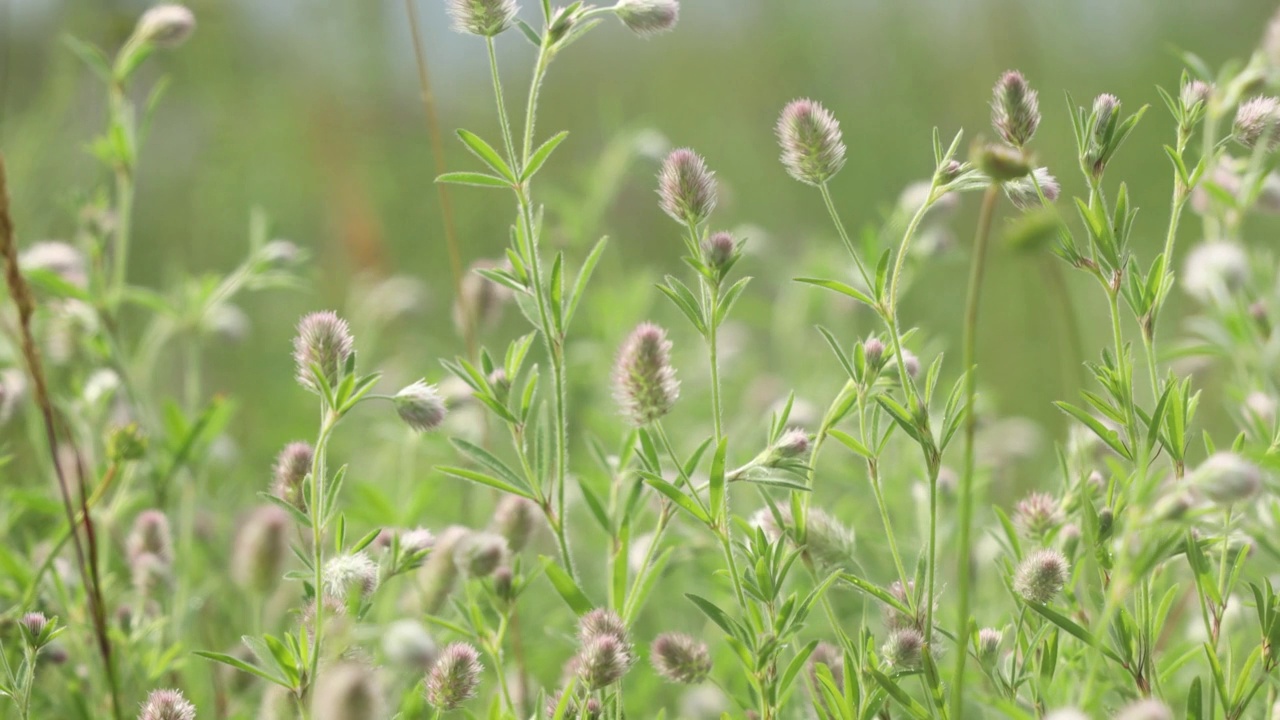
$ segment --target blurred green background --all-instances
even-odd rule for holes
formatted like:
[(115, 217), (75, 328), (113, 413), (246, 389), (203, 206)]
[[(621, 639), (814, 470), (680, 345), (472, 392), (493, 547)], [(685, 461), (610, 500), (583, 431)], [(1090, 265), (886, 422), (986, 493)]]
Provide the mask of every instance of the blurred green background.
[[(1154, 87), (1177, 88), (1184, 49), (1215, 66), (1252, 53), (1276, 0), (685, 0), (678, 30), (643, 42), (610, 21), (556, 60), (544, 93), (538, 135), (571, 132), (538, 180), (537, 199), (548, 206), (547, 244), (579, 261), (599, 235), (612, 238), (574, 327), (570, 351), (573, 422), (613, 448), (624, 433), (608, 389), (608, 364), (621, 338), (641, 319), (671, 327), (684, 395), (670, 422), (686, 452), (709, 433), (705, 355), (697, 335), (652, 286), (667, 272), (688, 276), (677, 228), (657, 207), (654, 175), (667, 148), (688, 144), (705, 156), (721, 182), (721, 203), (712, 223), (747, 237), (747, 256), (737, 270), (755, 277), (724, 332), (726, 397), (734, 462), (744, 462), (763, 445), (769, 410), (793, 388), (811, 414), (823, 410), (844, 378), (813, 324), (822, 322), (847, 344), (879, 328), (875, 319), (826, 293), (791, 282), (797, 275), (840, 276), (849, 265), (816, 192), (786, 177), (772, 133), (778, 111), (795, 96), (818, 98), (842, 120), (850, 161), (831, 186), (847, 225), (877, 228), (907, 185), (932, 172), (931, 129), (989, 136), (990, 88), (1002, 70), (1020, 68), (1039, 91), (1045, 117), (1033, 147), (1070, 195), (1081, 192), (1064, 92), (1084, 103), (1100, 92), (1116, 93), (1129, 110), (1154, 106), (1108, 172), (1109, 185), (1125, 180), (1140, 207), (1136, 250), (1144, 268), (1164, 238), (1172, 178), (1161, 146), (1173, 140), (1173, 125)], [(187, 274), (229, 270), (244, 258), (252, 209), (271, 216), (275, 235), (307, 247), (313, 258), (302, 292), (275, 291), (246, 297), (247, 334), (209, 343), (205, 392), (235, 396), (237, 413), (221, 458), (236, 458), (205, 471), (198, 504), (220, 522), (211, 555), (226, 547), (234, 516), (253, 505), (281, 445), (315, 434), (315, 401), (294, 383), (290, 343), (295, 321), (305, 311), (334, 307), (353, 319), (362, 367), (386, 369), (388, 391), (422, 376), (441, 381), (440, 360), (465, 351), (452, 320), (451, 275), (405, 8), (402, 0), (192, 0), (199, 27), (187, 45), (149, 60), (138, 83), (141, 92), (164, 76), (170, 83), (141, 152), (131, 277), (136, 284), (169, 288)], [(84, 200), (108, 191), (109, 179), (85, 146), (105, 126), (105, 90), (62, 42), (70, 34), (114, 53), (148, 3), (135, 0), (0, 0), (0, 134), (21, 242), (72, 236)], [(1031, 458), (998, 477), (990, 501), (1007, 506), (1028, 487), (1054, 484), (1052, 445), (1067, 428), (1050, 401), (1077, 396), (1080, 380), (1064, 343), (1061, 308), (1047, 290), (1048, 251), (1033, 257), (999, 246), (992, 256), (978, 354), (986, 407), (1005, 418), (1028, 417), (1045, 432)], [(439, 435), (414, 446), (384, 407), (342, 428), (334, 450), (360, 480), (344, 490), (357, 535), (378, 524), (483, 524), (487, 515), (429, 467), (454, 456)], [(948, 378), (957, 374), (961, 314), (976, 201), (966, 196), (946, 229), (930, 234), (944, 249), (923, 260), (901, 309), (903, 322), (923, 329), (915, 348), (927, 362), (946, 351)], [(417, 0), (443, 126), (498, 137), (483, 43), (450, 31), (441, 0)], [(503, 193), (461, 187), (452, 191), (465, 262), (496, 257), (506, 244), (512, 203)], [(825, 454), (818, 490), (824, 504), (860, 531), (863, 548), (883, 543), (858, 463), (838, 450)], [(1098, 289), (1062, 267), (1081, 320), (1084, 356), (1095, 359), (1111, 333)], [(521, 107), (534, 50), (515, 31), (498, 39), (510, 106)], [(917, 514), (910, 487), (920, 472), (912, 457), (884, 470), (897, 515)], [(985, 448), (1020, 457), (1027, 425), (1005, 423), (989, 432)], [(511, 309), (481, 340), (499, 351), (528, 325)], [(227, 647), (239, 633), (232, 623), (206, 622), (199, 631), (202, 646)], [(1201, 419), (1210, 424), (1231, 404), (1208, 375)], [(608, 492), (582, 441), (576, 433), (572, 469)], [(1189, 304), (1176, 292), (1161, 331), (1171, 341)], [(446, 168), (475, 170), (473, 158), (446, 136)], [(400, 303), (412, 310), (376, 333), (369, 317)], [(423, 288), (402, 283), (371, 297), (374, 278), (415, 277)], [(1198, 239), (1199, 221), (1186, 218), (1180, 251)], [(567, 647), (549, 623), (532, 634)], [(13, 424), (2, 430), (6, 446), (25, 440)], [(1259, 224), (1251, 235), (1264, 243), (1277, 227)], [(559, 656), (538, 666), (552, 684)], [(590, 523), (584, 520), (578, 542), (592, 549)], [(218, 576), (205, 578), (209, 594), (225, 593)], [(179, 371), (160, 379), (179, 395)]]
[[(675, 329), (688, 396), (705, 386), (702, 353), (683, 320), (650, 288), (663, 271), (681, 272), (677, 230), (656, 206), (653, 189), (659, 151), (684, 144), (703, 152), (723, 183), (717, 226), (750, 228), (744, 272), (755, 276), (729, 343), (744, 349), (729, 362), (730, 408), (743, 428), (759, 429), (764, 409), (790, 388), (820, 406), (839, 388), (839, 370), (812, 325), (819, 319), (848, 342), (874, 328), (869, 318), (788, 280), (845, 264), (817, 194), (785, 177), (771, 132), (778, 109), (797, 95), (819, 98), (842, 119), (850, 161), (833, 186), (847, 224), (877, 224), (906, 184), (930, 173), (930, 129), (988, 134), (988, 91), (1001, 70), (1018, 67), (1040, 91), (1046, 117), (1034, 147), (1070, 193), (1079, 191), (1063, 91), (1084, 101), (1102, 91), (1116, 93), (1131, 110), (1150, 102), (1153, 108), (1108, 175), (1128, 181), (1141, 207), (1139, 256), (1148, 262), (1164, 233), (1171, 179), (1160, 145), (1172, 140), (1172, 124), (1154, 89), (1178, 85), (1178, 48), (1194, 51), (1214, 66), (1253, 50), (1274, 0), (801, 0), (687, 0), (678, 31), (642, 42), (611, 21), (556, 61), (545, 91), (540, 133), (572, 132), (541, 180), (541, 198), (560, 220), (550, 239), (579, 257), (598, 234), (613, 238), (588, 300), (590, 316), (578, 326), (580, 366), (597, 373), (629, 326), (649, 315)], [(260, 206), (274, 221), (275, 233), (309, 248), (316, 260), (306, 292), (256, 295), (244, 305), (253, 327), (241, 344), (212, 347), (210, 391), (228, 391), (243, 400), (233, 429), (249, 485), (283, 441), (312, 433), (312, 407), (292, 383), (288, 341), (295, 318), (308, 309), (349, 306), (354, 277), (409, 274), (427, 283), (415, 315), (385, 337), (371, 362), (396, 357), (398, 379), (442, 375), (436, 360), (462, 352), (450, 318), (450, 282), (430, 151), (403, 4), (397, 1), (192, 0), (200, 24), (192, 42), (147, 64), (142, 87), (164, 74), (171, 83), (141, 154), (133, 280), (160, 286), (184, 273), (228, 269), (243, 256), (250, 210)], [(107, 181), (84, 147), (104, 122), (104, 90), (61, 41), (69, 33), (114, 52), (148, 3), (122, 0), (0, 0), (0, 145), (8, 159), (22, 241), (69, 236), (80, 202)], [(1044, 291), (1043, 261), (1000, 250), (993, 257), (979, 353), (987, 399), (1002, 415), (1029, 416), (1060, 436), (1064, 426), (1048, 403), (1071, 394), (1062, 381), (1061, 316)], [(449, 30), (442, 0), (420, 0), (419, 7), (443, 124), (497, 136), (482, 43)], [(957, 350), (966, 261), (963, 251), (940, 254), (926, 263), (902, 309), (906, 323), (926, 329), (929, 353)], [(505, 244), (508, 200), (484, 190), (453, 191), (465, 260), (493, 257)], [(1087, 356), (1094, 357), (1108, 334), (1100, 296), (1084, 279), (1067, 273), (1082, 316)], [(511, 104), (520, 108), (533, 49), (514, 31), (499, 39)], [(613, 412), (601, 377), (578, 376), (579, 407), (600, 423)], [(495, 347), (526, 329), (513, 312), (483, 339)], [(963, 246), (970, 235), (976, 203), (968, 197), (951, 225)], [(463, 147), (447, 137), (446, 167), (471, 168)], [(1183, 238), (1194, 241), (1198, 222), (1187, 222)], [(1162, 326), (1171, 337), (1178, 310)]]

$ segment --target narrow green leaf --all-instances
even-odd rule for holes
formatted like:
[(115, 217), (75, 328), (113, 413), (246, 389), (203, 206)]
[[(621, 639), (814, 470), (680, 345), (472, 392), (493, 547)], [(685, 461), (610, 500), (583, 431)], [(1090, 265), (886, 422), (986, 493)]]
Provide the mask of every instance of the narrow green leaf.
[(591, 611), (594, 606), (570, 575), (551, 558), (545, 556), (541, 558), (544, 573), (557, 591), (573, 611), (579, 615), (583, 615)]
[(503, 188), (510, 189), (512, 184), (502, 178), (482, 173), (472, 172), (449, 172), (438, 176), (434, 182), (440, 183), (481, 187)]
[(563, 140), (568, 136), (568, 131), (562, 131), (546, 141), (531, 156), (521, 175), (521, 182), (527, 181), (533, 177)]
[(465, 468), (450, 466), (436, 466), (437, 470), (449, 476), (470, 481), (532, 500), (538, 500), (533, 494), (523, 488), (515, 486), (483, 473)]
[(873, 308), (877, 307), (876, 303), (871, 297), (851, 286), (847, 284), (832, 280), (802, 277), (803, 278), (795, 278), (795, 281), (820, 287), (831, 290), (855, 299)]
[(203, 651), (194, 651), (194, 654), (207, 659), (224, 664), (286, 688), (290, 687), (285, 679), (272, 675), (262, 669), (230, 655), (222, 653)]
[(464, 129), (458, 129), (457, 134), (467, 148), (500, 176), (508, 180), (510, 184), (516, 184), (517, 176), (497, 152), (486, 142), (477, 135)]

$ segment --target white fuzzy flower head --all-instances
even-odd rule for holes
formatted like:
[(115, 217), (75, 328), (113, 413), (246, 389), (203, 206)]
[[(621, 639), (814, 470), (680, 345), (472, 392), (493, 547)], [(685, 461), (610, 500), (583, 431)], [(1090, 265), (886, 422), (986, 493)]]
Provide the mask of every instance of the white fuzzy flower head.
[(1182, 275), (1183, 290), (1201, 303), (1223, 302), (1245, 285), (1249, 276), (1249, 261), (1244, 248), (1239, 244), (1228, 241), (1209, 241), (1196, 246), (1188, 255)]
[(177, 4), (161, 4), (151, 8), (142, 15), (135, 30), (135, 37), (140, 40), (162, 48), (176, 48), (185, 42), (194, 31), (196, 23), (194, 14), (187, 7)]
[(448, 0), (447, 9), (454, 23), (453, 27), (456, 31), (486, 37), (493, 37), (507, 30), (512, 24), (518, 12), (519, 8), (515, 0)]
[(322, 576), (325, 595), (343, 601), (347, 599), (349, 592), (358, 591), (362, 597), (367, 597), (375, 591), (379, 582), (379, 566), (364, 552), (356, 552), (337, 556), (332, 558), (325, 564)]
[(674, 28), (678, 21), (679, 13), (679, 3), (675, 0), (621, 0), (612, 8), (621, 21), (631, 30), (642, 37), (646, 37), (666, 32)]
[(447, 414), (446, 404), (436, 387), (420, 380), (404, 388), (394, 396), (393, 401), (398, 415), (410, 427), (420, 432), (427, 432), (438, 428), (443, 422)]

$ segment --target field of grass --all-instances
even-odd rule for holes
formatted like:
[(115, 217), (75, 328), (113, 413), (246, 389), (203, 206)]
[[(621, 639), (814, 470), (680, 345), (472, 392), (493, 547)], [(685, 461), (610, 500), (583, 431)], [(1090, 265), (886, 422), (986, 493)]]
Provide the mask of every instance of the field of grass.
[(0, 0), (0, 494), (0, 718), (383, 720), (393, 718), (1235, 719), (1280, 717), (1280, 540), (1276, 222), (1280, 209), (1280, 20), (1271, 1), (1146, 2), (624, 0), (603, 5), (504, 0), (391, 0), (379, 3), (73, 3)]

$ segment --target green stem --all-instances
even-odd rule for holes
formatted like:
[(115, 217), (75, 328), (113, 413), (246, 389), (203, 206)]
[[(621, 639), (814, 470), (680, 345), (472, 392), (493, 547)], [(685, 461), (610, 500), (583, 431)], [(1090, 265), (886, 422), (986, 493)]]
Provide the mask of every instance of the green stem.
[[(969, 621), (971, 586), (972, 527), (975, 475), (975, 447), (977, 420), (976, 407), (977, 374), (976, 369), (977, 334), (982, 286), (995, 206), (1000, 192), (999, 185), (993, 184), (988, 187), (982, 202), (971, 260), (963, 336), (963, 367), (965, 374), (965, 428), (964, 465), (961, 478), (958, 555), (959, 597), (956, 630), (960, 647), (955, 664), (951, 703), (953, 714), (958, 717), (963, 715), (964, 678)], [(931, 489), (931, 496), (936, 495), (936, 487)]]
[(828, 187), (825, 183), (818, 186), (827, 209), (836, 227), (839, 237), (854, 261), (857, 268), (868, 290), (874, 292), (875, 287), (854, 245), (841, 220)]
[(526, 166), (533, 151), (533, 138), (535, 130), (536, 117), (540, 92), (551, 57), (551, 52), (548, 46), (549, 39), (544, 38), (536, 62), (527, 101), (523, 139), (523, 151), (521, 167)]
[(322, 422), (313, 454), (311, 470), (311, 495), (309, 507), (312, 530), (312, 559), (314, 571), (312, 637), (311, 670), (308, 682), (314, 683), (318, 674), (324, 625), (323, 565), (324, 559), (323, 546), (324, 516), (327, 509), (324, 504), (327, 444), (338, 417), (322, 401)]
[[(556, 427), (554, 495), (556, 520), (553, 525), (566, 571), (572, 576), (576, 576), (566, 534), (565, 511), (566, 507), (565, 490), (568, 463), (567, 388), (563, 352), (563, 336), (552, 324), (548, 305), (550, 301), (543, 283), (536, 227), (529, 195), (528, 183), (516, 188), (518, 219), (524, 233), (525, 247), (516, 249), (526, 255), (539, 319), (539, 328), (549, 360), (553, 367), (554, 414)], [(514, 166), (518, 163), (503, 95), (494, 45), (491, 37), (487, 41), (494, 92), (508, 157)], [(534, 75), (534, 88), (541, 84), (541, 76), (545, 73), (544, 48)], [(525, 132), (526, 139), (532, 136), (533, 118), (530, 114), (526, 119)], [(536, 111), (536, 104), (531, 101), (529, 113)], [(517, 166), (513, 171), (520, 172)]]
[(496, 54), (495, 44), (492, 37), (487, 37), (486, 41), (494, 91), (502, 134), (507, 155), (513, 166), (512, 171), (519, 175), (520, 168), (515, 165), (516, 161), (515, 148), (508, 114), (506, 109)]

